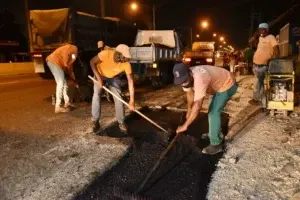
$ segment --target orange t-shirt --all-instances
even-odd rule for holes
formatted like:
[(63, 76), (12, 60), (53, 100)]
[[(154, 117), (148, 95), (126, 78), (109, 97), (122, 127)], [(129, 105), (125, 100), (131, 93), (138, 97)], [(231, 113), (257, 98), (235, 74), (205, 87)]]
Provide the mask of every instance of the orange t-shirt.
[[(46, 59), (47, 63), (49, 61), (53, 63), (62, 68), (66, 68), (71, 66), (76, 59), (78, 52), (78, 50), (76, 46), (69, 44), (68, 44), (58, 48), (47, 57)], [(72, 59), (72, 55), (74, 55), (73, 57)]]
[(103, 50), (98, 54), (99, 60), (100, 58), (101, 63), (97, 65), (98, 72), (103, 76), (107, 78), (112, 78), (119, 74), (123, 72), (125, 72), (127, 75), (132, 73), (132, 70), (131, 65), (129, 62), (119, 63), (115, 62), (114, 59), (114, 55), (115, 51), (113, 50)]

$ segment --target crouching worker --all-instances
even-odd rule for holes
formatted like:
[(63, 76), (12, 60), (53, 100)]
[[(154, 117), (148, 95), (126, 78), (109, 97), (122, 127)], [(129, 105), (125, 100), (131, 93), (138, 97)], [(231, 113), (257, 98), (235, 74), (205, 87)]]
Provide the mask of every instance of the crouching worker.
[(207, 94), (213, 95), (211, 103), (210, 103), (208, 116), (209, 120), (209, 133), (210, 145), (202, 150), (202, 153), (209, 154), (215, 154), (223, 150), (223, 137), (221, 133), (221, 114), (226, 104), (230, 99), (236, 92), (238, 87), (237, 84), (229, 71), (219, 67), (204, 65), (197, 66), (189, 68), (183, 64), (181, 63), (175, 65), (173, 69), (174, 79), (174, 84), (182, 86), (187, 95), (187, 101), (188, 109), (185, 123), (177, 128), (177, 134), (179, 134), (187, 130), (187, 129), (197, 117), (201, 109), (204, 98)]
[[(56, 83), (56, 94), (55, 113), (61, 113), (68, 112), (70, 111), (70, 107), (74, 106), (70, 103), (70, 99), (68, 95), (68, 86), (67, 81), (65, 76), (65, 72), (67, 72), (73, 82), (77, 85), (73, 69), (73, 64), (77, 57), (78, 53), (78, 49), (75, 45), (67, 44), (56, 49), (53, 53), (49, 55), (46, 59), (47, 64), (55, 79)], [(62, 98), (64, 98), (64, 107), (61, 107)]]
[[(100, 131), (100, 123), (99, 123), (101, 108), (101, 94), (102, 88), (104, 81), (107, 82), (109, 89), (116, 95), (121, 98), (121, 80), (116, 76), (124, 72), (125, 72), (127, 76), (130, 98), (129, 106), (130, 110), (134, 110), (134, 84), (131, 65), (128, 60), (131, 58), (129, 48), (127, 45), (121, 44), (116, 47), (116, 50), (102, 50), (98, 55), (93, 58), (90, 62), (91, 67), (97, 80), (94, 84), (94, 92), (92, 102), (92, 111), (93, 129), (93, 133), (96, 134)], [(118, 98), (113, 97), (114, 99), (116, 113), (116, 117), (121, 131), (127, 134), (127, 127), (124, 123), (124, 106), (122, 102), (117, 99)]]

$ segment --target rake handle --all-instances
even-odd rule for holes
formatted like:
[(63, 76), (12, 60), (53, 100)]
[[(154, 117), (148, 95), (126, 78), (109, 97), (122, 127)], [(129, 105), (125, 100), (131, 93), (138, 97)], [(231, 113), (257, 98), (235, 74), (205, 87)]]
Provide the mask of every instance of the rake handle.
[[(135, 109), (134, 112), (135, 112), (145, 119), (149, 122), (153, 124), (155, 126), (161, 130), (166, 133), (170, 133), (169, 132), (160, 126), (152, 120), (139, 111)], [(102, 86), (102, 88), (116, 98), (124, 104), (129, 108), (129, 104), (121, 98), (112, 92), (107, 88), (104, 86)], [(96, 83), (97, 81), (97, 80), (90, 76), (88, 76), (92, 81)]]
[(137, 193), (143, 192), (142, 191), (147, 183), (148, 183), (150, 178), (151, 178), (153, 174), (160, 165), (161, 163), (165, 158), (171, 149), (175, 144), (175, 143), (182, 134), (179, 133), (177, 134), (176, 135), (168, 146), (166, 150), (164, 150), (162, 154), (161, 154), (159, 159), (155, 164), (142, 183), (137, 190)]

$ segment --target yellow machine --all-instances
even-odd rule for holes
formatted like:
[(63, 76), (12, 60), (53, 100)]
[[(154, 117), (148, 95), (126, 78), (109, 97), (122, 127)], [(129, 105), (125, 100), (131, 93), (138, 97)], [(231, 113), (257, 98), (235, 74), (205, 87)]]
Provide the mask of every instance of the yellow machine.
[(270, 111), (270, 115), (273, 116), (277, 113), (281, 113), (285, 116), (288, 116), (288, 111), (294, 111), (294, 85), (295, 79), (294, 64), (293, 60), (289, 59), (274, 59), (270, 61), (268, 71), (266, 75), (266, 82), (267, 80), (266, 89), (266, 108)]

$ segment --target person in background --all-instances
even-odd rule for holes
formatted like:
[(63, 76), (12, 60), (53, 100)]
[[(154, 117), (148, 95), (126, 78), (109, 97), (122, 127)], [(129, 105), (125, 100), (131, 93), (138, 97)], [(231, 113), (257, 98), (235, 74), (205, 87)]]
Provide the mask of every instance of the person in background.
[(251, 46), (249, 45), (250, 46), (246, 48), (244, 55), (245, 61), (247, 65), (248, 69), (248, 73), (251, 73), (253, 64), (253, 50)]
[(229, 65), (230, 59), (228, 54), (226, 53), (224, 53), (223, 60), (223, 68), (229, 71), (230, 71), (230, 66)]
[(206, 65), (201, 65), (189, 68), (182, 63), (180, 63), (175, 65), (173, 69), (174, 79), (174, 84), (182, 86), (187, 95), (187, 105), (188, 105), (185, 123), (177, 128), (177, 134), (181, 133), (186, 131), (187, 129), (197, 117), (202, 107), (203, 101), (207, 93), (213, 95), (209, 108), (208, 116), (209, 120), (209, 133), (210, 145), (202, 150), (202, 153), (209, 154), (215, 154), (223, 150), (223, 146), (222, 142), (224, 138), (223, 137), (221, 131), (221, 114), (224, 108), (227, 103), (236, 92), (238, 87), (234, 78), (231, 73), (227, 70), (219, 67)]
[[(74, 107), (74, 105), (70, 103), (70, 99), (68, 95), (68, 86), (65, 74), (66, 73), (68, 74), (75, 85), (77, 85), (73, 69), (73, 64), (76, 59), (78, 55), (78, 48), (74, 45), (68, 44), (58, 48), (46, 58), (46, 60), (47, 64), (55, 79), (56, 83), (56, 96), (55, 109), (55, 113), (63, 113), (68, 112), (70, 111), (70, 107)], [(62, 98), (64, 98), (64, 107), (61, 107)]]
[[(89, 62), (97, 80), (94, 84), (94, 92), (92, 102), (92, 111), (93, 131), (94, 135), (98, 133), (100, 129), (100, 123), (99, 123), (101, 108), (101, 93), (104, 82), (106, 82), (110, 90), (119, 97), (121, 98), (121, 82), (118, 75), (124, 72), (126, 73), (128, 84), (130, 96), (129, 106), (130, 110), (134, 110), (134, 84), (132, 70), (129, 60), (131, 57), (128, 45), (121, 44), (116, 47), (116, 50), (103, 50)], [(121, 131), (127, 134), (127, 127), (124, 122), (124, 106), (122, 102), (117, 99), (118, 98), (113, 97), (114, 99), (116, 113), (116, 117)]]
[(271, 58), (275, 58), (279, 57), (279, 48), (278, 43), (275, 37), (269, 33), (269, 27), (267, 23), (263, 23), (259, 25), (259, 31), (260, 35), (258, 44), (257, 49), (253, 57), (253, 72), (256, 78), (255, 83), (253, 94), (253, 99), (249, 101), (250, 104), (254, 104), (258, 105), (262, 104), (263, 107), (266, 107), (265, 102), (262, 101), (264, 96), (264, 82), (265, 76), (267, 69), (268, 63)]
[(103, 41), (98, 41), (97, 45), (99, 53), (104, 50), (112, 49), (108, 46), (106, 45), (105, 45)]
[(230, 72), (234, 74), (235, 73), (235, 69), (236, 61), (235, 57), (233, 53), (231, 53), (229, 57), (230, 59), (229, 63), (230, 71)]

